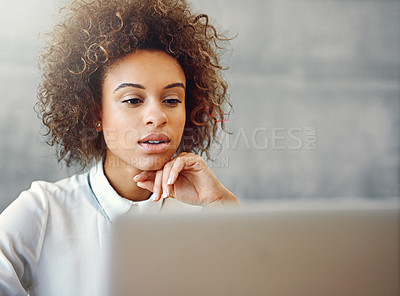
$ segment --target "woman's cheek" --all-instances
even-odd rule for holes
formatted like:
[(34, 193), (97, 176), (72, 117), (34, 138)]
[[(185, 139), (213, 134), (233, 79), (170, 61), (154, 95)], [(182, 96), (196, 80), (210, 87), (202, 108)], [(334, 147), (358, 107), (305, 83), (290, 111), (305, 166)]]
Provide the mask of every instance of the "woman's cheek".
[(138, 141), (141, 139), (137, 130), (126, 130), (121, 133), (120, 134), (119, 139), (120, 137), (119, 141), (122, 149), (131, 150), (135, 150), (139, 148), (138, 145)]

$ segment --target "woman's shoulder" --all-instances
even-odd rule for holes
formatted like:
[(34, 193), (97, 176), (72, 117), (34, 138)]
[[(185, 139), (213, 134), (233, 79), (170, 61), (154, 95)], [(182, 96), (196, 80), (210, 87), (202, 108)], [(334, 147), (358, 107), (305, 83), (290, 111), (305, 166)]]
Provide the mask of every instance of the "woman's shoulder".
[[(42, 181), (34, 181), (29, 189), (21, 193), (0, 215), (0, 266), (9, 281), (8, 285), (14, 285), (18, 286), (20, 281), (25, 281), (29, 283), (33, 276), (31, 273), (37, 268), (39, 260), (41, 256), (44, 243), (48, 237), (48, 228), (54, 226), (54, 217), (59, 217), (61, 212), (68, 212), (68, 209), (63, 208), (67, 200), (66, 196), (73, 196), (72, 192), (81, 190), (84, 183), (85, 174), (73, 176), (54, 183)], [(2, 286), (0, 282), (0, 295), (2, 290)]]
[(40, 195), (50, 197), (48, 196), (61, 195), (71, 192), (74, 192), (88, 186), (87, 178), (89, 173), (87, 172), (80, 174), (76, 174), (72, 176), (65, 178), (55, 182), (41, 181), (36, 181), (32, 182), (30, 189), (27, 191), (34, 195), (39, 193)]
[(56, 202), (61, 199), (62, 200), (69, 197), (72, 199), (80, 192), (84, 191), (87, 186), (87, 173), (82, 173), (65, 178), (56, 182), (41, 181), (36, 181), (32, 182), (30, 188), (22, 192), (3, 212), (0, 216), (11, 216), (9, 212), (23, 212), (27, 214), (32, 214), (32, 212), (44, 214), (48, 211), (49, 203)]

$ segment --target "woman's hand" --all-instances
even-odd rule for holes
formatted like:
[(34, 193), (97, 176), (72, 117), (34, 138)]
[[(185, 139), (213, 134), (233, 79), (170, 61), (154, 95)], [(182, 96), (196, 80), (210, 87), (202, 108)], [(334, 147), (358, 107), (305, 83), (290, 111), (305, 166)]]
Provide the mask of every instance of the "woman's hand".
[(133, 180), (136, 181), (138, 186), (153, 192), (153, 197), (154, 201), (158, 201), (162, 198), (173, 197), (182, 202), (194, 205), (199, 205), (207, 207), (231, 205), (239, 205), (234, 195), (221, 184), (211, 170), (200, 156), (190, 153), (182, 152), (173, 159), (164, 165), (163, 169), (156, 171), (146, 171), (135, 176)]

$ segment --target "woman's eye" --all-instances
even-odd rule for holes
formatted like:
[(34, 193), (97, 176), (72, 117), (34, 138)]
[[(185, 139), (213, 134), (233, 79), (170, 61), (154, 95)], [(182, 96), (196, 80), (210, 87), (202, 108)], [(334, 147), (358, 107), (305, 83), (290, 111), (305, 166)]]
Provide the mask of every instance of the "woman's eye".
[(181, 103), (181, 100), (172, 98), (168, 98), (170, 99), (165, 99), (163, 102), (169, 105), (174, 106), (179, 105), (177, 104)]
[(136, 98), (130, 98), (132, 99), (127, 99), (122, 102), (125, 103), (129, 105), (136, 105), (142, 102), (140, 99)]

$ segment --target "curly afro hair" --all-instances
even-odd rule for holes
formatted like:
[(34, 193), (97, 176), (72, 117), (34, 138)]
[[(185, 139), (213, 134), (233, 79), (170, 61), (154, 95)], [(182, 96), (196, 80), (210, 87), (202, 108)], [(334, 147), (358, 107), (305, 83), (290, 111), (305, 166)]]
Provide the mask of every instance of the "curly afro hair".
[(186, 76), (186, 107), (187, 117), (183, 137), (177, 153), (184, 151), (209, 155), (208, 151), (212, 141), (217, 141), (218, 122), (224, 131), (224, 113), (221, 107), (226, 104), (231, 107), (227, 94), (227, 83), (221, 76), (222, 67), (219, 60), (222, 47), (221, 43), (230, 40), (217, 33), (216, 27), (209, 23), (208, 15), (192, 13), (185, 0), (75, 0), (68, 6), (60, 10), (64, 16), (63, 21), (55, 26), (43, 51), (39, 63), (43, 76), (38, 92), (38, 111), (47, 130), (48, 143), (57, 147), (58, 160), (66, 162), (67, 167), (74, 163), (80, 164), (84, 168), (94, 159), (105, 158), (106, 148), (102, 132), (96, 130), (95, 125), (99, 118), (101, 107), (101, 87), (108, 69), (121, 57), (138, 50), (161, 50), (173, 57), (179, 62)]

